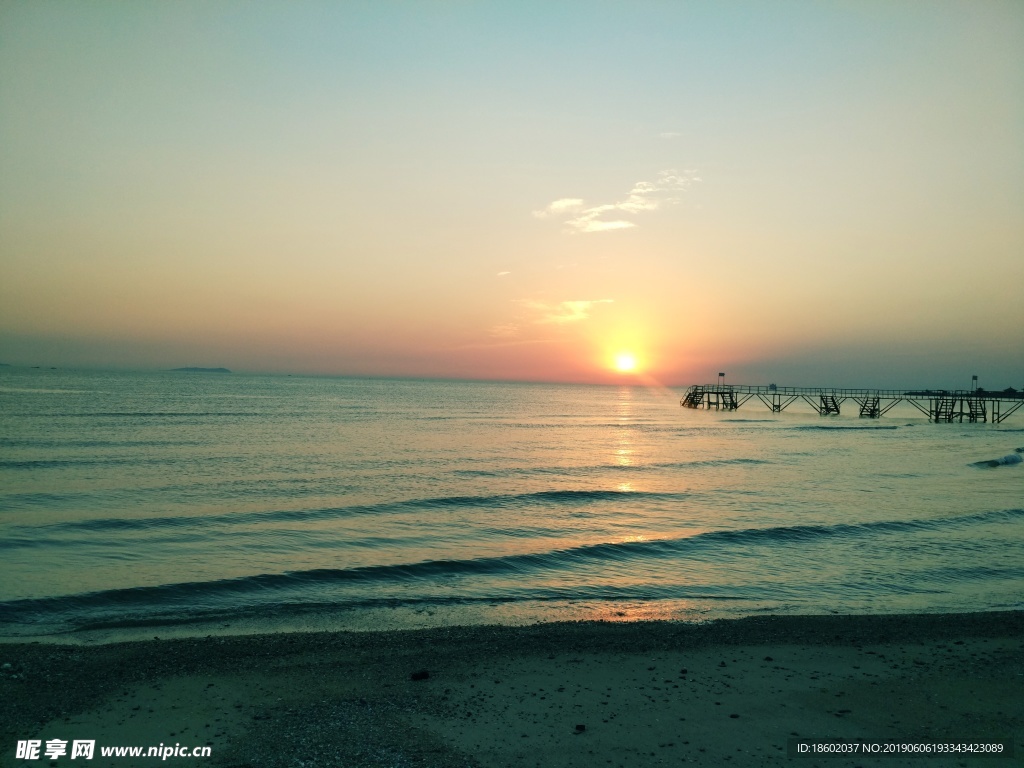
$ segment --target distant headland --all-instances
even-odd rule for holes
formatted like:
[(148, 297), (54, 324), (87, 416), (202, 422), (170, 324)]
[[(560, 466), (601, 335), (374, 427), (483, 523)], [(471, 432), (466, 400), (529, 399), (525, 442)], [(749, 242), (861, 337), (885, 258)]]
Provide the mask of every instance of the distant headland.
[(192, 367), (183, 367), (179, 368), (171, 369), (172, 371), (181, 372), (217, 373), (232, 373), (229, 369), (221, 367), (214, 368)]

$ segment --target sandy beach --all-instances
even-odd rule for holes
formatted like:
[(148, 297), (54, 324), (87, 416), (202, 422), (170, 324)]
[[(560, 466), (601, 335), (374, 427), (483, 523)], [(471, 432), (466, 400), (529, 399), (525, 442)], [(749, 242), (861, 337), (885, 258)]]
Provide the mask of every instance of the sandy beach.
[[(3, 724), (4, 765), (76, 764), (68, 755), (34, 761), (16, 758), (17, 741), (94, 740), (97, 748), (90, 765), (331, 766), (555, 766), (762, 765), (835, 766), (920, 764), (920, 759), (867, 756), (791, 758), (789, 739), (859, 739), (891, 744), (1012, 742), (1016, 757), (994, 760), (961, 752), (936, 759), (935, 765), (1019, 764), (1024, 756), (1024, 612), (957, 615), (770, 617), (692, 624), (662, 622), (541, 624), (525, 627), (469, 627), (368, 633), (301, 633), (160, 640), (158, 628), (152, 640), (84, 646), (38, 643), (1, 645), (0, 720)], [(101, 746), (210, 746), (209, 757), (102, 757)]]

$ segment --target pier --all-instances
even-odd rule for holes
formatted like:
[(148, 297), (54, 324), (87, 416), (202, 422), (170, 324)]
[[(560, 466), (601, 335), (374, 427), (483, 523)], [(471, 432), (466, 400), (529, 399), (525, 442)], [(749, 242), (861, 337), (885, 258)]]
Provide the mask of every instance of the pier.
[(755, 397), (774, 413), (780, 413), (799, 399), (813, 406), (821, 416), (839, 415), (846, 400), (852, 400), (859, 408), (859, 416), (865, 418), (879, 418), (901, 402), (907, 402), (935, 423), (970, 422), (990, 422), (997, 425), (1024, 406), (1024, 393), (1011, 389), (999, 392), (982, 390), (901, 390), (849, 389), (708, 384), (690, 386), (679, 402), (684, 407), (734, 411)]

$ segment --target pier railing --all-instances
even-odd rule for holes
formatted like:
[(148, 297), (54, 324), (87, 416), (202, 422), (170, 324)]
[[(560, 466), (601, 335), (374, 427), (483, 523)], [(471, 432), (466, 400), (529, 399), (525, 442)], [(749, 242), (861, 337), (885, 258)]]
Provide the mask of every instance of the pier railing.
[(911, 390), (817, 387), (780, 387), (773, 385), (741, 385), (710, 384), (690, 386), (679, 402), (683, 407), (723, 410), (736, 410), (755, 396), (773, 412), (781, 412), (798, 400), (803, 400), (817, 409), (820, 415), (838, 415), (845, 400), (852, 399), (858, 404), (860, 417), (879, 418), (900, 402), (907, 402), (936, 423), (959, 421), (1000, 423), (1024, 405), (1024, 393), (1011, 389), (1002, 391), (925, 389)]

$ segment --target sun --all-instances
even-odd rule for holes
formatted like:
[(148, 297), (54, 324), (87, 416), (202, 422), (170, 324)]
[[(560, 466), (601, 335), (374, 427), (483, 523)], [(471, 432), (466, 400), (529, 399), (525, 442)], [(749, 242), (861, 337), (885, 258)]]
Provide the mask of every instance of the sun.
[(614, 364), (616, 370), (622, 373), (629, 373), (634, 372), (637, 368), (637, 361), (635, 355), (629, 352), (620, 352), (615, 355)]

